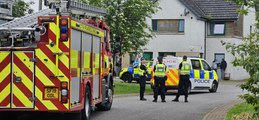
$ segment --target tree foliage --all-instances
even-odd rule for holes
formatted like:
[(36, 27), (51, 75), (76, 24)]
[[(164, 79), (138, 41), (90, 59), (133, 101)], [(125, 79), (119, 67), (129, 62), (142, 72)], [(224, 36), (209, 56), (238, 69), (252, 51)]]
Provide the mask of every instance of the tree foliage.
[[(259, 16), (258, 11), (254, 14), (256, 14), (256, 29), (248, 37), (244, 37), (242, 40), (242, 44), (238, 44), (238, 45), (230, 43), (224, 43), (223, 41), (223, 45), (225, 45), (227, 50), (229, 50), (235, 57), (234, 61), (231, 63), (235, 66), (240, 66), (242, 67), (249, 73), (250, 77), (246, 82), (239, 86), (244, 90), (248, 90), (248, 93), (240, 96), (241, 98), (246, 100), (246, 102), (253, 105), (256, 112), (255, 116), (259, 117), (259, 30), (258, 32), (259, 24)], [(248, 7), (246, 8), (238, 9), (239, 13), (241, 14), (245, 14), (245, 15), (249, 12), (248, 8), (254, 8), (259, 6), (257, 6), (259, 2), (258, 0), (235, 0), (237, 4), (243, 4)]]
[[(106, 8), (108, 12), (104, 19), (107, 24), (108, 24), (112, 31), (111, 38), (111, 43), (115, 42), (115, 38), (120, 38), (121, 42), (121, 49), (122, 54), (123, 54), (132, 50), (140, 50), (142, 46), (145, 46), (148, 42), (149, 39), (153, 37), (150, 26), (147, 23), (146, 18), (151, 16), (153, 14), (159, 9), (158, 2), (157, 2), (153, 0), (81, 0), (92, 5), (98, 6), (101, 7)], [(112, 45), (113, 48), (113, 44)]]
[(31, 2), (27, 3), (22, 0), (19, 0), (15, 1), (13, 5), (13, 9), (12, 13), (13, 17), (19, 17), (23, 16), (28, 13), (32, 13), (33, 11), (34, 10), (30, 9), (30, 5), (35, 3), (33, 2)]

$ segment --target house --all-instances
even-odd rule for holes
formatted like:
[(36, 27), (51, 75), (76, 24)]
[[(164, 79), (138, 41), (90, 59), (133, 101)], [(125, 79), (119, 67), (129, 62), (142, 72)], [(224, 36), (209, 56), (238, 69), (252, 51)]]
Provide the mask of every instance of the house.
[[(240, 80), (247, 79), (249, 76), (247, 72), (240, 67), (234, 67), (230, 62), (234, 60), (234, 56), (227, 52), (225, 46), (222, 45), (221, 41), (229, 42), (237, 44), (241, 43), (241, 39), (246, 36), (253, 31), (255, 22), (255, 12), (250, 12), (248, 15), (242, 15), (237, 13), (236, 9), (243, 7), (234, 3), (223, 0), (159, 0), (161, 9), (156, 14), (152, 15), (152, 19), (147, 19), (147, 23), (151, 26), (156, 35), (144, 48), (142, 56), (148, 59), (155, 59), (159, 56), (168, 56), (166, 55), (181, 56), (186, 55), (190, 57), (200, 57), (206, 59), (210, 65), (215, 58), (219, 63), (223, 57), (227, 61), (228, 65), (226, 72), (230, 77), (231, 80)], [(128, 66), (134, 58), (135, 53), (128, 53), (122, 58), (124, 67)], [(254, 11), (256, 10), (250, 9), (250, 11)]]
[(10, 16), (12, 16), (12, 5), (14, 1), (12, 0), (0, 0), (0, 24), (2, 24), (9, 21), (13, 19), (14, 18)]

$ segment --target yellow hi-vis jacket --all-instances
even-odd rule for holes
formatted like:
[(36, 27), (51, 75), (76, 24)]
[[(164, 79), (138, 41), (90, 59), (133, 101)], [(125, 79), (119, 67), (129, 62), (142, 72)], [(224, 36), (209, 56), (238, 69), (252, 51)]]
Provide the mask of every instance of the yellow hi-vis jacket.
[(184, 61), (183, 60), (182, 65), (180, 75), (190, 75), (191, 66), (188, 62)]
[(166, 66), (163, 64), (158, 64), (154, 67), (156, 68), (154, 72), (154, 76), (161, 77), (167, 76), (166, 75)]

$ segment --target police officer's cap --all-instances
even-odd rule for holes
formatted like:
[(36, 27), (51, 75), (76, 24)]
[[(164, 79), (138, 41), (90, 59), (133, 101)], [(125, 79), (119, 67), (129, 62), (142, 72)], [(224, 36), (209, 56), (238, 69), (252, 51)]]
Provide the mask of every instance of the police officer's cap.
[(162, 61), (163, 59), (160, 55), (158, 58), (157, 56), (158, 61)]
[(187, 60), (187, 56), (183, 56), (183, 59), (186, 60)]

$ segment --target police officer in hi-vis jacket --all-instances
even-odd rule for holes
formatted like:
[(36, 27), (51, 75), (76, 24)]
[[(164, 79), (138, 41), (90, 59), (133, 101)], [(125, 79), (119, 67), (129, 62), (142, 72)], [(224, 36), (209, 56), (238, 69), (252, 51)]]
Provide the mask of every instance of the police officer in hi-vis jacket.
[(161, 96), (162, 102), (166, 102), (165, 99), (165, 82), (167, 79), (166, 73), (167, 69), (166, 65), (162, 63), (163, 59), (162, 57), (158, 57), (158, 64), (155, 65), (153, 69), (154, 73), (154, 80), (155, 78), (154, 84), (155, 82), (154, 87), (154, 98), (153, 102), (157, 102), (158, 92), (159, 90), (161, 94)]
[(175, 99), (171, 101), (178, 102), (179, 100), (179, 98), (181, 94), (184, 94), (185, 96), (185, 102), (188, 102), (187, 97), (188, 99), (188, 89), (190, 85), (190, 80), (189, 82), (190, 76), (190, 74), (191, 66), (189, 62), (187, 62), (187, 56), (183, 56), (183, 60), (179, 65), (178, 73), (179, 75), (180, 80), (179, 83), (178, 88), (178, 92)]
[(147, 69), (145, 65), (145, 59), (143, 58), (141, 58), (141, 63), (139, 67), (139, 73), (140, 77), (139, 81), (140, 87), (140, 99), (141, 101), (145, 101), (148, 99), (144, 98), (144, 95), (146, 83), (147, 76), (146, 78), (147, 74)]

